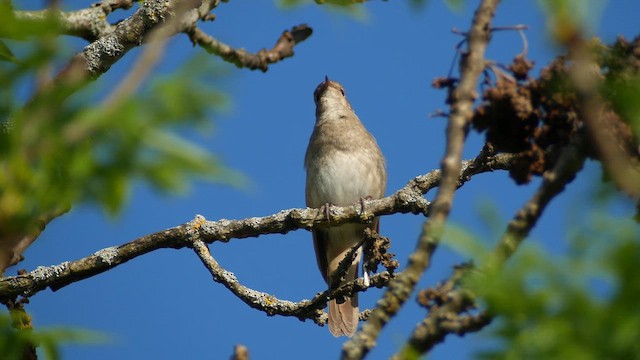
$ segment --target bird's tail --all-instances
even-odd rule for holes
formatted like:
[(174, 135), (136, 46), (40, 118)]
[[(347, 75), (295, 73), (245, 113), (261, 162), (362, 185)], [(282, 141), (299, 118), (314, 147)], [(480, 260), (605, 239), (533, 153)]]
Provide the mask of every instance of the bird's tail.
[[(339, 304), (335, 299), (330, 300), (328, 310), (328, 322), (330, 333), (336, 337), (343, 336), (352, 336), (357, 329), (359, 317), (358, 299), (358, 295), (356, 292), (352, 297), (348, 298), (342, 303)], [(356, 279), (357, 275), (357, 270), (360, 256), (358, 255), (350, 267), (345, 278), (345, 283)], [(344, 256), (349, 250), (348, 248), (338, 259), (344, 258)], [(334, 271), (337, 267), (337, 263), (334, 267), (329, 265), (329, 269), (333, 268)]]

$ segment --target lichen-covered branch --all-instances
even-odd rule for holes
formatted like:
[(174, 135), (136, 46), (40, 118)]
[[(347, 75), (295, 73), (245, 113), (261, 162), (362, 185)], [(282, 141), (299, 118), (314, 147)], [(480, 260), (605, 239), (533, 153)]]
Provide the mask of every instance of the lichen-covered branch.
[[(454, 333), (460, 335), (470, 332), (479, 331), (491, 322), (492, 317), (484, 311), (474, 315), (468, 312), (476, 307), (472, 294), (467, 290), (458, 286), (461, 278), (473, 267), (462, 266), (457, 268), (453, 275), (442, 284), (432, 289), (423, 290), (418, 296), (419, 302), (429, 309), (429, 313), (416, 327), (400, 352), (394, 356), (395, 360), (410, 359), (428, 352), (437, 344), (443, 341), (448, 334)], [(582, 134), (577, 134), (568, 145), (563, 148), (552, 170), (547, 171), (543, 176), (544, 180), (536, 192), (523, 206), (509, 223), (505, 232), (494, 251), (497, 260), (502, 263), (512, 256), (521, 243), (528, 235), (542, 215), (549, 202), (564, 190), (565, 186), (573, 180), (575, 176), (582, 168), (586, 157), (583, 138)]]
[(473, 115), (473, 104), (476, 98), (477, 79), (485, 67), (484, 53), (491, 34), (490, 26), (498, 0), (483, 0), (474, 14), (471, 28), (467, 35), (468, 49), (461, 59), (460, 68), (461, 77), (457, 87), (452, 90), (450, 104), (451, 109), (447, 129), (447, 147), (441, 164), (442, 178), (437, 195), (431, 207), (430, 218), (425, 222), (415, 251), (410, 255), (408, 264), (404, 271), (392, 281), (367, 322), (343, 348), (342, 359), (362, 359), (374, 345), (381, 330), (391, 317), (395, 315), (410, 296), (423, 273), (429, 265), (431, 256), (437, 246), (450, 211), (460, 172), (460, 163), (463, 146), (469, 124)]
[[(66, 88), (72, 86), (67, 91), (72, 92), (75, 86), (87, 80), (95, 79), (105, 73), (131, 49), (145, 44), (152, 32), (164, 26), (169, 26), (172, 30), (165, 36), (170, 36), (184, 32), (189, 34), (194, 42), (205, 46), (213, 39), (197, 28), (198, 21), (212, 19), (210, 12), (219, 5), (220, 0), (190, 1), (172, 1), (154, 0), (141, 2), (139, 8), (130, 16), (114, 25), (107, 23), (104, 17), (115, 8), (124, 7), (125, 1), (113, 1), (103, 2), (94, 8), (80, 10), (76, 12), (57, 12), (64, 32), (85, 37), (93, 41), (74, 57), (66, 67), (55, 77), (54, 82)], [(293, 47), (311, 35), (311, 28), (304, 25), (285, 32), (277, 42), (275, 47), (268, 51), (264, 50), (254, 55), (225, 46), (213, 52), (227, 60), (233, 58), (235, 63), (253, 69), (266, 70), (268, 65), (293, 55)], [(54, 10), (48, 10), (41, 12), (20, 12), (22, 18), (42, 18)], [(207, 50), (217, 47), (212, 44)]]
[(103, 36), (111, 32), (116, 27), (107, 21), (107, 16), (115, 10), (120, 9), (130, 9), (133, 5), (134, 0), (108, 0), (93, 4), (90, 8), (67, 12), (53, 9), (34, 11), (24, 11), (18, 10), (13, 13), (16, 21), (24, 25), (28, 29), (29, 23), (41, 23), (49, 21), (54, 21), (61, 34), (80, 37), (88, 41), (94, 41)]
[(276, 315), (295, 317), (301, 320), (311, 319), (319, 325), (324, 325), (327, 321), (327, 316), (323, 311), (327, 301), (335, 297), (348, 296), (354, 293), (363, 291), (372, 286), (380, 288), (386, 285), (392, 277), (387, 271), (372, 276), (369, 285), (365, 285), (363, 279), (357, 279), (331, 291), (325, 291), (316, 295), (313, 299), (296, 302), (279, 299), (272, 295), (251, 289), (241, 284), (232, 272), (228, 271), (221, 267), (211, 254), (206, 244), (201, 240), (196, 238), (191, 245), (204, 265), (210, 272), (215, 282), (222, 284), (236, 296), (252, 308), (262, 311), (271, 316)]
[[(83, 88), (86, 84), (105, 73), (130, 50), (139, 46), (146, 45), (139, 59), (120, 83), (103, 102), (103, 107), (112, 108), (131, 96), (160, 59), (167, 39), (179, 33), (190, 32), (199, 22), (213, 19), (211, 12), (220, 4), (221, 0), (191, 0), (175, 1), (153, 0), (138, 2), (139, 6), (130, 16), (116, 23), (110, 23), (107, 16), (117, 9), (128, 9), (133, 6), (134, 0), (106, 0), (77, 11), (62, 11), (55, 7), (39, 11), (14, 10), (9, 3), (0, 3), (0, 11), (7, 11), (6, 18), (11, 23), (0, 32), (0, 37), (34, 38), (48, 44), (47, 39), (63, 34), (83, 37), (91, 43), (73, 57), (59, 73), (51, 79), (46, 66), (39, 72), (38, 83), (30, 100), (24, 105), (19, 117), (6, 119), (0, 126), (1, 132), (10, 132), (14, 121), (31, 122), (42, 113), (50, 113), (49, 104), (63, 102), (66, 98)], [(41, 209), (42, 214), (37, 214), (32, 217), (46, 220), (42, 225), (33, 221), (26, 230), (4, 236), (0, 252), (0, 274), (10, 263), (15, 263), (25, 249), (35, 240), (46, 223), (54, 218), (50, 216), (47, 209)], [(260, 68), (265, 70), (267, 65), (293, 55), (293, 47), (311, 34), (311, 29), (305, 25), (284, 33), (273, 49), (260, 54)]]
[(428, 309), (428, 314), (422, 321), (418, 323), (406, 343), (398, 353), (391, 358), (395, 360), (413, 359), (427, 352), (437, 344), (443, 341), (448, 334), (453, 333), (460, 335), (479, 330), (490, 323), (493, 318), (483, 311), (476, 314), (469, 313), (476, 307), (472, 294), (467, 290), (458, 288), (460, 280), (473, 267), (467, 264), (456, 268), (451, 277), (436, 287), (423, 290), (418, 294), (418, 300), (420, 304)]
[(187, 32), (192, 42), (202, 47), (208, 52), (219, 56), (224, 60), (234, 64), (240, 68), (259, 69), (264, 72), (268, 70), (268, 65), (282, 60), (294, 54), (293, 49), (297, 44), (307, 39), (312, 33), (312, 29), (305, 24), (301, 24), (283, 33), (277, 41), (273, 48), (269, 50), (263, 49), (256, 53), (250, 53), (243, 49), (237, 49), (221, 42), (203, 31), (197, 27), (194, 27)]
[(77, 77), (79, 72), (88, 78), (95, 78), (108, 71), (113, 64), (119, 60), (130, 50), (145, 43), (147, 36), (158, 26), (171, 19), (175, 4), (160, 0), (140, 2), (140, 7), (129, 17), (118, 23), (111, 32), (91, 43), (75, 56), (69, 67), (56, 76), (58, 81), (64, 80), (70, 73), (70, 67)]
[[(75, 282), (101, 273), (137, 257), (161, 248), (181, 248), (191, 246), (189, 240), (194, 235), (189, 232), (197, 229), (199, 238), (208, 244), (217, 241), (226, 242), (233, 238), (241, 238), (256, 237), (263, 234), (284, 233), (303, 228), (308, 229), (314, 226), (326, 226), (327, 222), (325, 213), (316, 209), (286, 209), (274, 215), (237, 220), (206, 221), (201, 216), (188, 223), (139, 238), (123, 245), (106, 248), (84, 258), (47, 267), (39, 267), (32, 271), (22, 275), (0, 278), (0, 300), (13, 298), (20, 295), (30, 296), (47, 288), (56, 290)], [(377, 216), (399, 213), (428, 213), (429, 203), (422, 195), (439, 184), (441, 171), (435, 170), (427, 174), (414, 178), (404, 187), (388, 197), (364, 202), (364, 210), (359, 204), (343, 207), (334, 207), (330, 209), (331, 225), (337, 225), (349, 222), (370, 221)], [(459, 180), (460, 184), (474, 175), (495, 170), (507, 170), (517, 157), (510, 154), (500, 154), (493, 156), (463, 162)]]

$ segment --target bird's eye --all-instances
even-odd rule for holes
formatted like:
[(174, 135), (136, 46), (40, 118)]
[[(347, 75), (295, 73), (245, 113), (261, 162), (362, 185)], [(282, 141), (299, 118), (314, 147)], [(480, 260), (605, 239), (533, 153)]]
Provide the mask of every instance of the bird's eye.
[(340, 91), (342, 95), (342, 96), (346, 96), (345, 95), (344, 89), (340, 89)]

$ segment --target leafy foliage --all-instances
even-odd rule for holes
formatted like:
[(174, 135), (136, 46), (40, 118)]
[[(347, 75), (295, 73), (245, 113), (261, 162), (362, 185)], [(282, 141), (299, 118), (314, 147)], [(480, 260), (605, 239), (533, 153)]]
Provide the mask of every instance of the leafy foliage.
[(555, 257), (538, 247), (530, 245), (524, 247), (506, 264), (501, 265), (484, 242), (457, 227), (447, 232), (453, 246), (468, 255), (474, 254), (477, 268), (465, 278), (462, 285), (475, 293), (478, 301), (496, 317), (496, 322), (485, 335), (495, 341), (496, 346), (478, 353), (479, 358), (492, 359), (635, 359), (640, 352), (640, 309), (637, 305), (637, 299), (640, 294), (640, 271), (637, 265), (640, 260), (640, 238), (637, 225), (629, 219), (613, 218), (603, 213), (594, 213), (583, 227), (572, 229), (570, 248), (566, 255)]
[[(171, 75), (157, 77), (137, 95), (125, 96), (113, 92), (102, 100), (94, 94), (108, 92), (85, 81), (73, 84), (61, 84), (49, 79), (49, 71), (70, 61), (71, 52), (65, 50), (68, 44), (55, 37), (57, 23), (54, 18), (34, 26), (14, 19), (8, 2), (0, 2), (0, 39), (0, 66), (0, 182), (0, 246), (10, 247), (13, 241), (34, 232), (50, 219), (61, 214), (80, 201), (94, 203), (115, 215), (125, 202), (132, 182), (138, 179), (148, 183), (160, 190), (173, 192), (186, 189), (190, 177), (197, 176), (209, 180), (238, 183), (243, 179), (220, 164), (216, 157), (178, 134), (186, 128), (210, 123), (212, 113), (225, 108), (228, 99), (213, 86), (222, 74), (209, 57), (194, 57)], [(16, 330), (13, 325), (20, 315), (15, 311), (0, 315), (0, 359), (23, 359), (25, 349), (38, 345), (49, 359), (59, 359), (58, 343), (71, 341), (95, 341), (97, 337), (83, 330), (58, 329), (34, 332), (29, 325)], [(24, 37), (29, 38), (29, 42), (15, 42)]]
[[(214, 88), (212, 79), (204, 74), (219, 74), (211, 64), (198, 59), (185, 63), (183, 68), (169, 76), (158, 78), (141, 94), (126, 98), (116, 103), (91, 101), (88, 90), (71, 98), (62, 86), (44, 86), (36, 89), (36, 94), (24, 102), (24, 89), (37, 78), (37, 74), (58, 59), (51, 46), (41, 46), (37, 43), (31, 46), (19, 44), (19, 62), (0, 62), (0, 80), (4, 85), (0, 91), (0, 118), (2, 129), (0, 133), (0, 237), (8, 237), (36, 225), (41, 217), (51, 213), (57, 213), (79, 201), (95, 202), (114, 215), (126, 200), (131, 182), (135, 178), (139, 178), (162, 190), (169, 191), (183, 190), (188, 182), (187, 176), (197, 175), (210, 180), (237, 182), (241, 178), (224, 168), (215, 157), (196, 145), (176, 135), (179, 126), (208, 123), (212, 112), (224, 108), (227, 98)], [(88, 86), (84, 83), (71, 86)]]
[(539, 0), (540, 7), (546, 12), (548, 31), (551, 38), (561, 44), (565, 44), (581, 34), (588, 34), (595, 30), (595, 26), (603, 12), (606, 1), (602, 0)]
[(297, 6), (313, 4), (314, 3), (320, 5), (325, 10), (340, 14), (344, 14), (356, 19), (363, 20), (367, 18), (368, 14), (365, 7), (361, 5), (366, 1), (360, 0), (287, 0), (277, 0), (278, 5), (284, 8), (289, 8)]
[(58, 347), (59, 343), (97, 343), (106, 341), (106, 337), (101, 334), (84, 330), (65, 328), (48, 329), (39, 331), (27, 330), (16, 331), (11, 325), (12, 319), (10, 315), (0, 313), (0, 353), (3, 360), (20, 360), (25, 359), (24, 353), (31, 345), (35, 344), (42, 348), (43, 353), (47, 359), (55, 360), (61, 358)]

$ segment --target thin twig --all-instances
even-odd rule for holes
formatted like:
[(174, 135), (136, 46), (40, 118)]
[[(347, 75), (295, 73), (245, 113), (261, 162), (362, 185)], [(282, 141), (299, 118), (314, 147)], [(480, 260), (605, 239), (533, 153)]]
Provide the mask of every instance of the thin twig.
[(357, 292), (361, 292), (371, 287), (381, 287), (386, 285), (392, 276), (387, 272), (382, 272), (371, 277), (371, 284), (365, 287), (363, 279), (357, 279), (341, 286), (331, 291), (325, 291), (316, 295), (313, 299), (296, 302), (280, 299), (270, 294), (251, 289), (241, 284), (232, 272), (228, 271), (221, 267), (211, 254), (206, 244), (201, 239), (195, 238), (192, 243), (193, 248), (203, 264), (211, 274), (214, 281), (223, 285), (249, 306), (265, 313), (270, 316), (276, 315), (294, 317), (303, 320), (310, 319), (321, 326), (327, 322), (327, 315), (322, 311), (329, 299), (337, 297), (350, 296)]
[[(468, 312), (475, 307), (472, 295), (467, 291), (458, 289), (442, 293), (439, 295), (446, 298), (446, 302), (432, 306), (428, 314), (416, 327), (407, 342), (399, 352), (390, 358), (394, 360), (412, 359), (431, 350), (435, 345), (443, 341), (447, 335), (454, 333), (460, 335), (479, 330), (490, 324), (493, 319), (487, 312), (483, 311), (477, 314), (471, 314)], [(439, 291), (439, 289), (434, 289), (431, 291)]]
[[(458, 289), (460, 279), (473, 267), (467, 266), (460, 266), (448, 280), (434, 289), (424, 290), (432, 294), (436, 294), (441, 303), (436, 301), (423, 321), (418, 324), (400, 352), (393, 357), (394, 360), (408, 359), (428, 352), (437, 344), (443, 341), (448, 334), (454, 333), (460, 335), (470, 332), (479, 331), (491, 322), (492, 318), (489, 314), (483, 311), (476, 315), (460, 316), (476, 307), (472, 296), (465, 289)], [(553, 169), (544, 174), (544, 180), (536, 192), (523, 206), (509, 223), (505, 232), (494, 251), (498, 261), (503, 262), (510, 258), (540, 218), (549, 202), (560, 193), (582, 167), (585, 160), (583, 135), (577, 135), (562, 151)]]
[(565, 188), (566, 184), (572, 181), (575, 176), (582, 168), (585, 160), (584, 141), (582, 133), (578, 133), (563, 150), (552, 171), (544, 172), (542, 183), (536, 192), (526, 204), (520, 209), (509, 223), (506, 231), (494, 251), (498, 257), (499, 260), (504, 261), (512, 255), (521, 243), (528, 235), (539, 219), (549, 202)]
[(202, 30), (195, 26), (187, 31), (192, 43), (200, 46), (210, 53), (218, 55), (224, 60), (234, 64), (240, 68), (259, 69), (264, 72), (268, 70), (268, 65), (277, 62), (294, 55), (293, 49), (299, 43), (307, 39), (312, 33), (312, 29), (305, 24), (301, 24), (292, 28), (291, 30), (284, 31), (271, 50), (262, 49), (256, 53), (250, 53), (243, 49), (237, 49), (223, 43), (211, 36), (206, 34)]
[(457, 188), (461, 163), (461, 156), (467, 129), (473, 114), (473, 104), (477, 96), (476, 89), (478, 79), (485, 66), (484, 53), (490, 38), (491, 21), (499, 0), (483, 0), (476, 11), (472, 23), (471, 29), (467, 35), (468, 51), (461, 57), (460, 70), (460, 81), (451, 93), (451, 110), (447, 130), (447, 144), (445, 154), (441, 163), (442, 177), (436, 197), (430, 208), (430, 217), (424, 224), (416, 249), (409, 257), (409, 261), (405, 270), (392, 280), (369, 319), (355, 335), (343, 346), (342, 359), (362, 359), (374, 345), (381, 330), (409, 298), (420, 278), (429, 265), (431, 257), (437, 246), (441, 237), (446, 220), (450, 211), (454, 193)]

